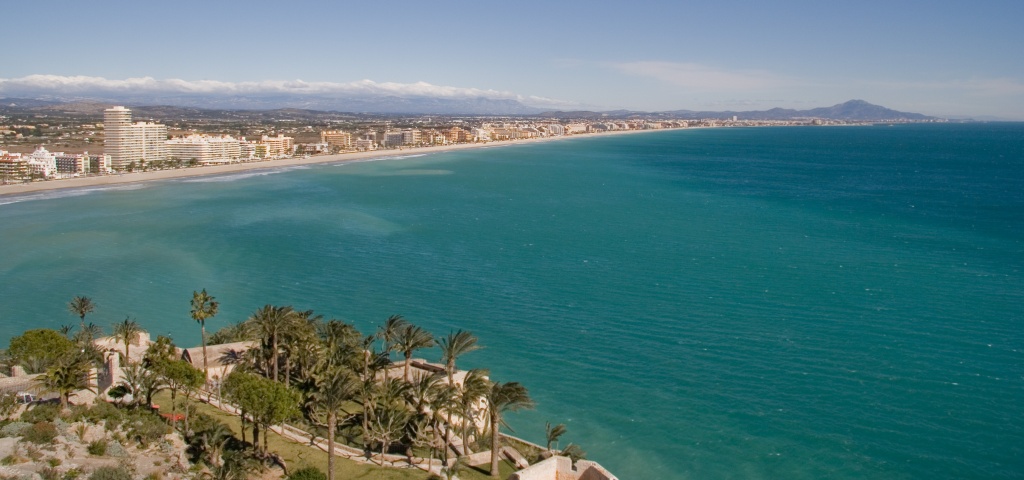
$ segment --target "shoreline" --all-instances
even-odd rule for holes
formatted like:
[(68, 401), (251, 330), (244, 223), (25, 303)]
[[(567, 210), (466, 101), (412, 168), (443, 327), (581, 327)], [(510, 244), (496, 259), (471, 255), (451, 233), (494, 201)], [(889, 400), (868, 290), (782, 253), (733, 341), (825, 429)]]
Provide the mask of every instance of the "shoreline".
[(218, 165), (201, 166), (178, 169), (101, 175), (64, 179), (60, 179), (18, 184), (0, 185), (0, 197), (52, 191), (149, 182), (184, 178), (219, 175), (266, 169), (330, 163), (344, 163), (372, 159), (385, 159), (389, 157), (403, 157), (409, 155), (440, 153), (460, 150), (534, 144), (553, 141), (582, 138), (598, 138), (618, 135), (694, 129), (703, 127), (691, 127), (687, 128), (614, 131), (610, 132), (582, 134), (515, 140), (510, 140), (437, 146), (414, 147), (334, 154), (312, 156), (303, 158), (290, 158)]

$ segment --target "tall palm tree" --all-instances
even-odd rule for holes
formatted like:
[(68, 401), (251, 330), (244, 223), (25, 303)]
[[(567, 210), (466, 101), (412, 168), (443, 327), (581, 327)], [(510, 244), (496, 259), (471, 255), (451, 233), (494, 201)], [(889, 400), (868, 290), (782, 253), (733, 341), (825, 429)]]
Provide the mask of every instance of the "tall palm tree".
[(89, 297), (83, 296), (74, 296), (67, 306), (70, 312), (79, 316), (81, 321), (81, 325), (84, 330), (85, 324), (84, 319), (87, 314), (93, 312), (95, 309), (95, 304)]
[(409, 372), (412, 354), (415, 350), (433, 347), (436, 343), (432, 334), (420, 327), (409, 324), (400, 329), (395, 339), (395, 347), (403, 353), (405, 361), (404, 364), (404, 380), (410, 384), (410, 374)]
[(459, 410), (459, 414), (462, 418), (462, 434), (463, 444), (467, 446), (470, 444), (470, 431), (476, 435), (477, 428), (476, 419), (477, 408), (482, 398), (487, 394), (491, 384), (487, 378), (488, 371), (481, 369), (471, 369), (457, 388), (455, 399)]
[(126, 317), (125, 321), (113, 325), (113, 335), (116, 340), (124, 343), (125, 347), (125, 361), (126, 363), (130, 362), (130, 344), (138, 339), (138, 337), (143, 331), (140, 325), (129, 317)]
[(191, 317), (201, 325), (201, 336), (203, 356), (203, 370), (204, 376), (208, 374), (208, 368), (206, 344), (205, 320), (214, 316), (218, 313), (219, 304), (214, 297), (209, 295), (204, 288), (201, 292), (194, 291), (191, 303)]
[(328, 480), (334, 480), (334, 458), (335, 438), (338, 422), (338, 416), (345, 404), (354, 397), (359, 387), (359, 382), (348, 369), (325, 361), (321, 366), (322, 370), (313, 375), (315, 383), (309, 399), (311, 409), (316, 417), (323, 417), (326, 421), (328, 444)]
[(284, 361), (284, 383), (287, 387), (291, 382), (293, 362), (304, 356), (306, 350), (311, 346), (320, 343), (317, 333), (318, 328), (322, 321), (322, 315), (315, 315), (311, 309), (306, 311), (296, 311), (296, 316), (289, 326), (281, 332), (281, 344)]
[(440, 340), (440, 345), (442, 353), (442, 362), (445, 363), (445, 368), (448, 378), (450, 384), (454, 384), (454, 374), (456, 370), (456, 359), (467, 353), (480, 349), (481, 347), (477, 345), (477, 337), (468, 331), (460, 330), (449, 334)]
[(280, 350), (279, 345), (283, 331), (290, 327), (298, 316), (294, 309), (290, 306), (277, 307), (270, 305), (265, 305), (251, 316), (248, 322), (256, 335), (262, 340), (264, 346), (269, 349), (268, 356), (271, 379), (277, 381), (279, 377), (279, 362)]
[(500, 443), (499, 432), (500, 426), (505, 423), (502, 418), (505, 413), (533, 407), (534, 403), (530, 397), (526, 388), (517, 382), (509, 382), (505, 383), (493, 383), (486, 396), (488, 414), (490, 418), (491, 436), (491, 462), (490, 475), (496, 479), (500, 473), (498, 468)]
[[(377, 336), (384, 342), (384, 354), (390, 359), (390, 353), (393, 351), (397, 337), (400, 331), (409, 324), (401, 315), (391, 315), (378, 330)], [(385, 370), (385, 379), (388, 375), (388, 370)]]

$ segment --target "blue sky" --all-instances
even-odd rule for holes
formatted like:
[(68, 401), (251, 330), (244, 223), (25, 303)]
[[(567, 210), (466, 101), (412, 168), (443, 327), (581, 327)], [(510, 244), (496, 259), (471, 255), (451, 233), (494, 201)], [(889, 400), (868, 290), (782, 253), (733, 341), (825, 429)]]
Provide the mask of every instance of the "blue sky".
[(1023, 1), (945, 2), (941, 1), (673, 2), (548, 1), (544, 2), (343, 2), (337, 1), (249, 2), (4, 2), (5, 27), (0, 32), (5, 52), (0, 59), (0, 97), (27, 91), (29, 86), (57, 91), (85, 82), (123, 89), (127, 79), (149, 78), (149, 88), (232, 89), (243, 83), (250, 89), (303, 87), (325, 89), (368, 88), (450, 95), (483, 95), (518, 99), (530, 104), (568, 108), (667, 110), (806, 108), (830, 105), (857, 98), (896, 109), (940, 116), (965, 115), (1024, 119)]

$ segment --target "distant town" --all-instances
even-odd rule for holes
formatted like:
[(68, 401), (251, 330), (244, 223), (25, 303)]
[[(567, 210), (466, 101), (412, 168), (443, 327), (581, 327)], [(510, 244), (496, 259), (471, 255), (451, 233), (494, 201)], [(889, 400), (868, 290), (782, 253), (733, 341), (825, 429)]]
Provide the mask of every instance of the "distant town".
[[(873, 121), (813, 118), (784, 120), (747, 120), (737, 117), (699, 119), (631, 118), (595, 118), (591, 115), (575, 118), (535, 117), (375, 116), (315, 115), (300, 111), (294, 115), (280, 114), (273, 118), (248, 112), (222, 112), (219, 118), (192, 109), (192, 116), (170, 111), (180, 118), (134, 120), (132, 110), (123, 106), (102, 108), (102, 115), (70, 111), (20, 112), (0, 114), (0, 182), (7, 184), (86, 176), (184, 168), (231, 163), (252, 162), (317, 155), (475, 143), (502, 142), (527, 139), (625, 131), (712, 127), (839, 125), (858, 125), (880, 123)], [(890, 123), (916, 121), (898, 118), (884, 121)]]

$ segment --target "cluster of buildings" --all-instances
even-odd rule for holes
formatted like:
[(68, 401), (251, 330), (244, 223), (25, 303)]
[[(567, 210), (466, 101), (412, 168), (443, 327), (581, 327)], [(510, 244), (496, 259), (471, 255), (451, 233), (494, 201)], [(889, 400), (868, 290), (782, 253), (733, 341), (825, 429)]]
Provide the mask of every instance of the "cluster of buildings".
[(263, 134), (258, 140), (248, 140), (244, 137), (193, 133), (169, 139), (168, 126), (152, 122), (133, 122), (131, 110), (121, 105), (103, 110), (103, 125), (87, 125), (103, 133), (103, 155), (53, 153), (41, 146), (30, 154), (0, 151), (0, 184), (85, 175), (272, 159), (300, 155), (335, 153), (497, 141), (504, 141), (625, 130), (639, 130), (687, 127), (687, 121), (655, 121), (645, 120), (582, 122), (568, 122), (534, 119), (470, 122), (455, 119), (447, 125), (417, 128), (393, 128), (389, 122), (382, 125), (359, 127), (351, 132), (327, 128), (319, 132), (320, 142), (296, 144), (292, 137), (279, 133), (273, 136)]
[(161, 166), (169, 162), (176, 166), (247, 161), (257, 159), (277, 158), (290, 155), (293, 151), (293, 139), (280, 134), (275, 137), (263, 136), (260, 140), (252, 141), (227, 135), (200, 135), (196, 134), (169, 139), (166, 125), (147, 122), (132, 123), (131, 111), (123, 106), (115, 106), (104, 111), (105, 153), (110, 156), (112, 169), (116, 171), (129, 171), (149, 165)]
[(67, 154), (63, 152), (50, 152), (41, 146), (30, 154), (17, 153), (0, 150), (0, 183), (7, 183), (36, 178), (61, 178), (98, 173), (110, 173), (111, 160), (109, 155), (92, 155), (87, 152), (80, 154)]

